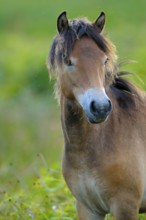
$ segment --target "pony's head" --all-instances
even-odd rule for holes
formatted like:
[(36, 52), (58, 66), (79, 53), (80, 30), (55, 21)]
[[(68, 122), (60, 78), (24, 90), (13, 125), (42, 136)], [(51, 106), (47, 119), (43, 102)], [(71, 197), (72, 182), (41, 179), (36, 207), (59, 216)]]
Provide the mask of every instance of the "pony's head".
[(58, 18), (57, 22), (58, 34), (55, 38), (52, 45), (49, 57), (49, 64), (51, 71), (57, 72), (57, 82), (60, 94), (67, 98), (67, 99), (76, 101), (80, 106), (83, 110), (89, 122), (94, 123), (99, 123), (103, 121), (107, 118), (110, 113), (112, 109), (112, 105), (111, 101), (107, 95), (105, 90), (107, 90), (109, 86), (111, 81), (113, 81), (113, 73), (115, 66), (116, 59), (115, 50), (114, 46), (104, 37), (101, 34), (104, 27), (105, 21), (105, 14), (102, 12), (95, 22), (91, 23), (86, 19), (76, 19), (69, 22), (66, 16), (66, 12), (63, 12)]

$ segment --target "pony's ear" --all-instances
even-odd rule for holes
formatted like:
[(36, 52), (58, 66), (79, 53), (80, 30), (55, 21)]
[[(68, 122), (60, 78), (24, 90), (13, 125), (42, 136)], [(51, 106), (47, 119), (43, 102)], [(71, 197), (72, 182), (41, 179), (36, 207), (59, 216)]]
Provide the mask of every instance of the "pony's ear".
[(63, 12), (58, 16), (57, 23), (58, 32), (61, 33), (65, 30), (68, 29), (69, 25), (68, 24), (68, 20), (66, 14), (66, 12)]
[(102, 29), (103, 30), (105, 22), (105, 14), (106, 13), (102, 12), (101, 13), (94, 23), (93, 24), (94, 28), (96, 29), (98, 33), (101, 33)]

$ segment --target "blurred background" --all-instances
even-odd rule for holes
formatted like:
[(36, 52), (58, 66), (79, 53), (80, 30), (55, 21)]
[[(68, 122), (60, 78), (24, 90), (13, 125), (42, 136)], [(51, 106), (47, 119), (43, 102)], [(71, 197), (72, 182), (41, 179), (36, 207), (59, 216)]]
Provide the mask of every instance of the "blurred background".
[(30, 177), (36, 174), (40, 167), (45, 165), (51, 168), (55, 164), (61, 164), (63, 142), (63, 138), (60, 121), (60, 110), (53, 94), (53, 86), (54, 82), (49, 80), (48, 71), (46, 65), (47, 56), (53, 37), (56, 33), (56, 18), (63, 10), (67, 11), (68, 18), (81, 17), (87, 17), (91, 20), (95, 20), (101, 11), (106, 12), (106, 26), (105, 30), (107, 34), (117, 47), (119, 61), (126, 60), (135, 60), (138, 62), (122, 68), (136, 73), (132, 77), (134, 81), (142, 87), (146, 88), (146, 0), (130, 0), (126, 1), (106, 0), (40, 0), (42, 1), (34, 0), (1, 0), (0, 7), (0, 181), (0, 193), (4, 190), (11, 188), (11, 183), (19, 179), (22, 183), (22, 187), (27, 187), (27, 182)]

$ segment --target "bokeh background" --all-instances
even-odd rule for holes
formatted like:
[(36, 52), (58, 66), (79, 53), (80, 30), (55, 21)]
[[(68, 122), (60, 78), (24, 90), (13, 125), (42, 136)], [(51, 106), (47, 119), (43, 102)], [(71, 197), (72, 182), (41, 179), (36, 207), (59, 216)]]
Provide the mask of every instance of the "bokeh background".
[[(40, 171), (44, 166), (48, 169), (56, 169), (53, 167), (60, 167), (61, 161), (63, 141), (63, 136), (61, 131), (59, 106), (54, 98), (53, 91), (53, 87), (54, 81), (50, 81), (46, 64), (49, 48), (54, 35), (56, 34), (56, 17), (63, 11), (67, 11), (68, 18), (81, 17), (87, 17), (91, 20), (95, 20), (101, 11), (106, 12), (106, 26), (105, 31), (109, 37), (117, 47), (117, 52), (119, 57), (119, 61), (134, 60), (138, 62), (121, 67), (134, 73), (132, 79), (141, 87), (146, 88), (146, 0), (130, 0), (126, 1), (108, 0), (40, 0), (42, 1), (34, 0), (1, 0), (0, 5), (0, 196), (1, 200), (0, 207), (1, 216), (9, 212), (4, 211), (6, 203), (2, 202), (7, 199), (21, 191), (26, 191), (31, 193), (31, 186), (33, 178), (40, 175)], [(33, 219), (34, 218), (30, 215), (24, 219)], [(58, 217), (58, 219), (73, 219), (69, 218)], [(47, 219), (57, 219), (57, 217), (50, 217)], [(23, 219), (18, 216), (13, 219)], [(3, 219), (12, 219), (12, 216), (8, 218)], [(56, 210), (55, 206), (51, 209)]]

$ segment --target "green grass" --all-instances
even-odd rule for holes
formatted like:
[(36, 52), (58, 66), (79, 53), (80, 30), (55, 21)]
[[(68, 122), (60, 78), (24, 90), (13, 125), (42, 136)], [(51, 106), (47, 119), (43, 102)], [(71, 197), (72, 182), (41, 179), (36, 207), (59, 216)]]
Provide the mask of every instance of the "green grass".
[[(135, 60), (139, 62), (122, 67), (136, 73), (132, 78), (139, 85), (146, 89), (146, 67), (145, 63), (146, 57), (146, 52), (145, 42), (146, 30), (145, 26), (146, 16), (145, 11), (146, 5), (146, 1), (130, 0), (126, 2), (111, 0), (92, 0), (88, 1), (78, 0), (53, 0), (55, 1), (45, 0), (40, 1), (32, 0), (27, 0), (23, 1), (15, 0), (10, 1), (6, 0), (1, 0), (0, 13), (0, 151), (0, 220), (34, 219), (39, 220), (47, 219), (52, 220), (76, 220), (75, 204), (74, 200), (66, 186), (61, 174), (61, 162), (63, 141), (63, 137), (60, 124), (60, 117), (59, 108), (53, 97), (53, 82), (49, 82), (48, 72), (46, 66), (46, 61), (51, 41), (56, 32), (56, 18), (62, 11), (67, 10), (69, 18), (81, 16), (88, 16), (89, 19), (95, 20), (100, 11), (105, 11), (107, 20), (106, 25), (106, 31), (117, 47), (119, 60)], [(140, 220), (146, 220), (145, 215), (141, 215)], [(109, 215), (107, 220), (111, 219)]]
[[(75, 211), (74, 201), (70, 194), (69, 190), (66, 187), (61, 175), (61, 170), (56, 165), (51, 168), (45, 167), (47, 166), (42, 166), (41, 170), (38, 170), (34, 176), (30, 178), (28, 183), (29, 187), (25, 188), (26, 189), (22, 188), (23, 183), (20, 181), (18, 181), (12, 186), (17, 193), (10, 193), (6, 191), (1, 192), (3, 199), (0, 204), (0, 219), (27, 219), (50, 220), (50, 219), (54, 220), (58, 219), (67, 220), (71, 220), (75, 219), (75, 213), (74, 215)], [(10, 183), (13, 184), (15, 183)]]

